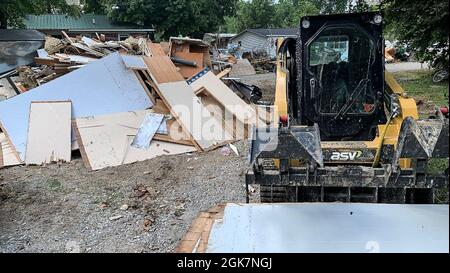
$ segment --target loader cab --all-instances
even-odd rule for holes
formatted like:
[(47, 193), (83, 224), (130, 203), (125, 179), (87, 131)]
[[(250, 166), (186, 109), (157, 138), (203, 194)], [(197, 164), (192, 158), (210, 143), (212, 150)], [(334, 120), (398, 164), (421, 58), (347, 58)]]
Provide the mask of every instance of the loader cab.
[(301, 19), (298, 39), (296, 43), (296, 92), (289, 92), (289, 102), (294, 118), (298, 124), (311, 126), (316, 123), (319, 125), (322, 141), (367, 141), (375, 139), (377, 126), (387, 121), (384, 109), (384, 44), (382, 34), (382, 15), (378, 13), (363, 13), (361, 14), (352, 14), (305, 17)]

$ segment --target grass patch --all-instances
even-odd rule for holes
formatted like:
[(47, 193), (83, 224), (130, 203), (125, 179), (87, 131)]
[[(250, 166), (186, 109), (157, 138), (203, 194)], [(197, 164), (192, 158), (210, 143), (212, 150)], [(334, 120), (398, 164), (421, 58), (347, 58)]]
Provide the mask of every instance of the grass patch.
[(440, 106), (449, 106), (449, 84), (448, 80), (441, 83), (435, 84), (432, 80), (433, 72), (428, 70), (422, 70), (420, 71), (408, 71), (398, 72), (394, 73), (394, 76), (400, 84), (405, 90), (408, 96), (415, 98), (417, 101), (421, 100), (425, 103)]

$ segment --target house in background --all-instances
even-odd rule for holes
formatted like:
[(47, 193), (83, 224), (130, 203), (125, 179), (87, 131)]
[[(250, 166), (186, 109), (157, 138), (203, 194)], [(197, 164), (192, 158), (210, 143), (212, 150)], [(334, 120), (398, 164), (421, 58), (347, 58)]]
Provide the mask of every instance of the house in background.
[(74, 17), (66, 15), (46, 14), (42, 15), (28, 15), (24, 21), (26, 29), (39, 31), (45, 34), (55, 37), (62, 37), (61, 31), (65, 31), (70, 36), (82, 35), (88, 37), (96, 37), (96, 33), (105, 35), (107, 40), (124, 40), (130, 36), (137, 37), (143, 37), (153, 39), (155, 30), (151, 27), (146, 27), (135, 24), (123, 23), (117, 24), (110, 21), (106, 15), (85, 14), (81, 14), (80, 17)]
[(259, 52), (264, 51), (272, 58), (276, 58), (277, 44), (277, 38), (296, 38), (297, 36), (298, 29), (294, 28), (278, 28), (276, 29), (248, 29), (244, 31), (230, 39), (229, 47), (236, 48), (242, 53), (252, 52)]

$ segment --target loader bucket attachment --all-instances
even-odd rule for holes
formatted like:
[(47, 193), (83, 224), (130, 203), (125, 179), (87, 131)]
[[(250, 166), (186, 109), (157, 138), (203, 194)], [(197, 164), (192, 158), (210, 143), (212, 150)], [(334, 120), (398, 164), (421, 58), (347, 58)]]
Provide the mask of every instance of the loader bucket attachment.
[(400, 158), (423, 159), (426, 160), (433, 158), (449, 158), (449, 126), (448, 121), (440, 120), (425, 120), (417, 121), (412, 118), (408, 117), (403, 122), (398, 142), (398, 147), (394, 159), (394, 170), (396, 170)]
[(312, 127), (308, 127), (274, 128), (262, 128), (264, 129), (253, 128), (250, 146), (250, 163), (254, 164), (258, 158), (281, 159), (300, 159), (315, 163), (322, 167), (324, 166), (323, 157), (320, 140), (319, 130), (317, 126)]

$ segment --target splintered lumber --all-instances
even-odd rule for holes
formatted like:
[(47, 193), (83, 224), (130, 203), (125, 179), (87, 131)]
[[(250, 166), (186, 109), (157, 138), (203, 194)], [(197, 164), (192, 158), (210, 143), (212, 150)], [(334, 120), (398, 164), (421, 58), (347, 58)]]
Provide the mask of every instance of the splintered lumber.
[(140, 149), (136, 148), (131, 145), (143, 121), (146, 114), (151, 113), (151, 110), (143, 111), (129, 112), (76, 119), (73, 123), (77, 136), (77, 140), (79, 145), (83, 161), (87, 168), (91, 170), (98, 170), (103, 168), (142, 161), (163, 155), (171, 155), (197, 151), (196, 147), (158, 141), (152, 141), (149, 149)]
[(87, 117), (127, 111), (144, 110), (152, 107), (153, 105), (143, 86), (139, 82), (134, 71), (126, 68), (119, 53), (114, 53), (104, 58), (100, 59), (81, 68), (31, 90), (27, 92), (4, 101), (0, 102), (0, 122), (12, 143), (15, 150), (19, 153), (21, 160), (25, 160), (25, 150), (29, 117), (29, 109), (31, 101), (59, 101), (68, 100), (72, 101), (73, 118)]
[(17, 154), (11, 144), (5, 133), (0, 133), (0, 141), (2, 152), (2, 160), (3, 164), (1, 165), (0, 166), (1, 167), (13, 166), (22, 164)]
[(25, 163), (37, 165), (54, 162), (67, 162), (71, 161), (71, 101), (61, 101), (59, 102), (32, 102), (30, 106), (30, 113), (28, 133), (26, 149)]
[(187, 84), (182, 75), (177, 72), (175, 67), (168, 56), (159, 56), (155, 57), (148, 57), (144, 59), (149, 69), (149, 73), (156, 87), (156, 91), (162, 99), (164, 103), (170, 110), (173, 117), (175, 117), (182, 127), (184, 131), (188, 134), (195, 145), (202, 150), (207, 150), (212, 149), (225, 143), (233, 140), (233, 136), (228, 133), (222, 126), (221, 122), (217, 121), (210, 113), (195, 94), (192, 88)]

